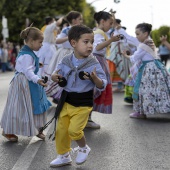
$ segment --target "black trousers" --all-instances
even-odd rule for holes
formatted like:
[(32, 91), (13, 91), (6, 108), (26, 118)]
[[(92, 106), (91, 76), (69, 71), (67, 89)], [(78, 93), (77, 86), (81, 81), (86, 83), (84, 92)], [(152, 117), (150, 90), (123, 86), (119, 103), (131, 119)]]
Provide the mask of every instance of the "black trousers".
[(169, 58), (169, 54), (167, 55), (160, 55), (161, 60), (165, 65), (166, 67), (167, 63), (167, 62)]

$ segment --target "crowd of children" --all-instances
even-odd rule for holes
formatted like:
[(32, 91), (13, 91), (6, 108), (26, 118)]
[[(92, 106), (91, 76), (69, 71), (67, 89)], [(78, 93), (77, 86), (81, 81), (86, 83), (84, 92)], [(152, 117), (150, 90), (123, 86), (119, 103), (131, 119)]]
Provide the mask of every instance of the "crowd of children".
[[(91, 149), (87, 144), (84, 133), (84, 127), (99, 128), (101, 126), (92, 120), (92, 115), (93, 111), (105, 114), (112, 114), (112, 109), (113, 97), (112, 88), (113, 68), (119, 79), (117, 88), (120, 90), (125, 86), (125, 101), (133, 104), (133, 108), (134, 112), (130, 114), (130, 118), (146, 118), (150, 114), (170, 113), (170, 76), (165, 66), (161, 61), (158, 56), (155, 45), (150, 36), (152, 29), (152, 25), (147, 23), (141, 23), (137, 25), (135, 29), (136, 37), (129, 36), (121, 25), (121, 20), (115, 18), (114, 14), (104, 11), (99, 11), (94, 14), (94, 19), (98, 25), (93, 29), (83, 25), (83, 17), (81, 13), (77, 11), (71, 11), (65, 16), (56, 21), (51, 17), (46, 17), (46, 24), (41, 31), (37, 28), (32, 26), (28, 27), (21, 32), (20, 37), (24, 40), (24, 44), (19, 52), (13, 48), (10, 60), (15, 68), (15, 73), (10, 85), (8, 96), (1, 120), (1, 126), (3, 130), (2, 135), (10, 141), (15, 142), (19, 140), (17, 135), (30, 136), (36, 136), (44, 140), (45, 138), (42, 129), (46, 123), (46, 112), (51, 105), (46, 97), (52, 97), (57, 106), (58, 111), (56, 131), (55, 136), (57, 158), (50, 163), (50, 167), (56, 167), (71, 164), (72, 160), (70, 153), (71, 149), (71, 142), (74, 141), (78, 144), (77, 151), (76, 164), (80, 165), (86, 161)], [(6, 63), (9, 61), (9, 49), (4, 42), (1, 47), (0, 54), (2, 73), (7, 69)], [(170, 49), (170, 46), (166, 39), (163, 35), (160, 39), (165, 46)]]

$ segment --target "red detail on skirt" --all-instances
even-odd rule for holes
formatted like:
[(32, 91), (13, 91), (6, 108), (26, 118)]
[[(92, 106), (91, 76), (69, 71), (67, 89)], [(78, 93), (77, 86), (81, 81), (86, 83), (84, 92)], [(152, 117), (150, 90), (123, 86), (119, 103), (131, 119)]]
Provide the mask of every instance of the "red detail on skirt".
[(112, 86), (113, 85), (109, 84), (107, 85), (105, 90), (100, 93), (102, 94), (93, 101), (98, 105), (102, 104), (107, 105), (112, 105)]

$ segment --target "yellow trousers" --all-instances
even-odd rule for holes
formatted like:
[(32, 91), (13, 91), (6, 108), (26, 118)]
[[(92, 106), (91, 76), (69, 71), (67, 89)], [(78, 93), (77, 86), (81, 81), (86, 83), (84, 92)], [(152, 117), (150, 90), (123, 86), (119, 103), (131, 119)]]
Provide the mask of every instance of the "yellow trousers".
[(55, 143), (56, 141), (56, 150), (58, 154), (63, 154), (70, 151), (71, 149), (71, 141), (74, 140), (79, 140), (84, 136), (84, 132), (83, 131), (87, 123), (89, 115), (92, 110), (92, 107), (75, 107), (65, 102), (65, 103), (58, 119), (57, 125)]

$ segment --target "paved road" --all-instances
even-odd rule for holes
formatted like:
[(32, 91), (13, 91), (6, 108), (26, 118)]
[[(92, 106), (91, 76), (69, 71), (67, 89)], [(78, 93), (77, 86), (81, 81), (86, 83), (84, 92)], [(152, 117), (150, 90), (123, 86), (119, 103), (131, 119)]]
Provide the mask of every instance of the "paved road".
[[(50, 168), (49, 164), (55, 157), (56, 159), (55, 145), (54, 141), (46, 139), (46, 141), (41, 141), (36, 138), (19, 137), (19, 143), (13, 143), (9, 142), (0, 135), (0, 170), (50, 170), (54, 169), (61, 170), (170, 170), (170, 121), (169, 117), (165, 119), (161, 118), (151, 117), (146, 120), (129, 119), (129, 115), (132, 111), (132, 105), (129, 105), (123, 102), (123, 93), (116, 93), (112, 95), (114, 99), (113, 104), (113, 113), (110, 115), (105, 115), (97, 113), (93, 113), (93, 120), (101, 124), (101, 130), (96, 130), (84, 129), (88, 144), (92, 150), (86, 163), (78, 167), (73, 161), (73, 165), (57, 168)], [(0, 118), (5, 104), (9, 83), (12, 77), (13, 73), (6, 73), (4, 74), (0, 73)], [(47, 137), (54, 127), (50, 126), (46, 131)], [(55, 106), (50, 109), (48, 119), (52, 116)], [(75, 143), (73, 141), (73, 147), (76, 147)], [(75, 160), (75, 154), (71, 157)], [(1, 128), (0, 132), (2, 132)]]

